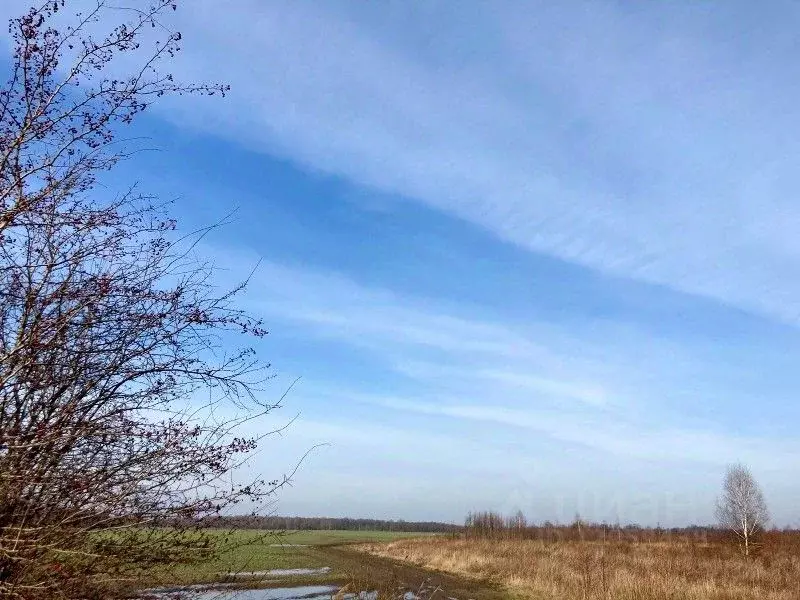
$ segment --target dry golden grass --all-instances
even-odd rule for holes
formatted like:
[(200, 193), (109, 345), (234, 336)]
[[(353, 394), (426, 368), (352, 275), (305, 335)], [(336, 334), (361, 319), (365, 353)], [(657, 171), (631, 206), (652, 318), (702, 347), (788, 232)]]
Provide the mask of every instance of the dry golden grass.
[(364, 545), (362, 550), (378, 555), (410, 562), (420, 566), (482, 580), (488, 579), (505, 585), (515, 597), (562, 600), (796, 600), (800, 599), (800, 556), (791, 548), (766, 552), (754, 559), (746, 560), (733, 549), (719, 544), (701, 544), (682, 541), (666, 542), (597, 542), (520, 540), (452, 539), (440, 538), (403, 540), (385, 544)]

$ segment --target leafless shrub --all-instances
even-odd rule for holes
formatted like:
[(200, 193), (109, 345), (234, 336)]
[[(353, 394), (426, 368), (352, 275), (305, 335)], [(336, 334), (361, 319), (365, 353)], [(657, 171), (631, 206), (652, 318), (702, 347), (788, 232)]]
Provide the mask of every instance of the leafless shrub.
[[(204, 232), (179, 239), (163, 205), (133, 190), (109, 199), (97, 185), (98, 176), (127, 155), (117, 132), (164, 94), (225, 94), (225, 85), (181, 85), (158, 67), (178, 50), (181, 37), (162, 26), (161, 17), (176, 7), (172, 0), (159, 0), (122, 13), (101, 2), (60, 31), (52, 25), (66, 8), (63, 0), (52, 0), (10, 22), (9, 32), (14, 45), (12, 72), (0, 95), (0, 597), (111, 598), (123, 594), (141, 569), (203, 558), (216, 551), (211, 538), (190, 527), (246, 499), (258, 502), (273, 492), (284, 480), (233, 485), (227, 475), (256, 445), (258, 439), (236, 437), (236, 427), (275, 408), (258, 401), (253, 392), (265, 378), (264, 367), (249, 348), (226, 353), (231, 333), (259, 337), (266, 334), (260, 323), (235, 307), (234, 298), (241, 287), (219, 294), (214, 287), (212, 268), (193, 257), (193, 247)], [(142, 57), (145, 30), (162, 34), (138, 69), (125, 76), (109, 76), (112, 64), (125, 54)], [(228, 419), (213, 408), (221, 402), (229, 402)], [(112, 20), (116, 24), (103, 34), (97, 33)]]

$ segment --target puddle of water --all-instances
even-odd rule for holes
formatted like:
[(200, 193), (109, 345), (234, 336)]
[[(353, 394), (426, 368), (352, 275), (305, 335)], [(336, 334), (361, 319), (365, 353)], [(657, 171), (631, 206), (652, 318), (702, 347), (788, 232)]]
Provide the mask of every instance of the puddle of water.
[[(186, 587), (162, 588), (143, 590), (140, 597), (144, 600), (170, 600), (174, 599), (211, 600), (331, 600), (335, 597), (339, 600), (378, 600), (378, 593), (374, 591), (346, 592), (335, 585), (314, 585), (256, 589), (243, 589), (234, 587), (236, 583), (221, 583), (217, 584), (194, 585)], [(330, 567), (316, 568), (276, 569), (265, 571), (231, 574), (231, 576), (246, 577), (283, 576), (324, 574), (330, 572)], [(428, 585), (423, 585), (415, 593), (402, 586), (398, 587), (393, 598), (397, 600), (422, 600), (433, 597), (439, 588), (434, 589)], [(448, 596), (446, 600), (458, 600)]]
[(200, 596), (203, 600), (215, 598), (227, 600), (329, 600), (338, 591), (338, 587), (334, 586), (306, 586), (283, 588), (240, 590), (230, 590), (226, 592), (221, 597), (218, 592), (216, 595)]
[(316, 586), (300, 586), (281, 588), (253, 589), (232, 589), (217, 585), (213, 588), (198, 586), (183, 588), (152, 590), (147, 591), (143, 597), (155, 600), (165, 600), (178, 597), (184, 597), (193, 600), (331, 600), (332, 596), (340, 589), (336, 586), (324, 585)]
[(234, 572), (226, 573), (227, 577), (238, 578), (252, 578), (273, 576), (276, 577), (282, 577), (306, 575), (322, 575), (330, 572), (331, 567), (321, 567), (319, 568), (301, 568), (275, 569), (262, 571), (242, 572)]
[[(340, 588), (332, 585), (300, 586), (277, 588), (255, 589), (235, 589), (228, 586), (233, 584), (219, 584), (212, 586), (195, 585), (183, 588), (161, 588), (144, 592), (142, 598), (149, 600), (170, 600), (174, 598), (197, 600), (332, 600)], [(352, 592), (338, 595), (341, 600), (378, 600), (378, 591), (362, 591), (357, 593)], [(400, 589), (396, 600), (421, 600), (421, 596), (411, 591), (404, 591)], [(458, 600), (453, 597), (446, 600)]]
[(323, 567), (319, 568), (303, 568), (281, 569), (274, 569), (267, 572), (268, 575), (277, 576), (309, 575), (325, 574), (329, 572), (331, 568), (329, 567)]

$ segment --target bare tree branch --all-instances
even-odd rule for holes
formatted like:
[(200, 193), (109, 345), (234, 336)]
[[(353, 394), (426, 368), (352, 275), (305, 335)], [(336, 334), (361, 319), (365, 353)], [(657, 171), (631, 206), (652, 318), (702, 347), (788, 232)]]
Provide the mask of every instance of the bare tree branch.
[[(50, 0), (10, 23), (9, 32), (15, 46), (11, 73), (0, 93), (0, 597), (114, 598), (126, 594), (137, 574), (154, 566), (201, 559), (218, 550), (198, 528), (203, 521), (245, 501), (263, 503), (292, 477), (235, 484), (230, 473), (251, 454), (264, 434), (240, 438), (237, 429), (281, 404), (258, 401), (257, 392), (269, 376), (251, 348), (227, 351), (232, 333), (257, 338), (267, 334), (261, 323), (236, 307), (235, 298), (247, 282), (222, 293), (215, 288), (212, 267), (194, 258), (194, 247), (210, 229), (179, 237), (165, 205), (135, 189), (109, 199), (96, 178), (131, 153), (117, 136), (120, 130), (164, 94), (225, 94), (227, 86), (180, 84), (158, 69), (179, 50), (181, 35), (161, 25), (160, 19), (176, 7), (172, 0), (156, 0), (134, 11), (119, 11), (102, 0), (60, 32), (51, 25), (57, 12), (65, 10), (65, 0)], [(128, 77), (108, 77), (109, 67), (122, 54), (143, 52), (143, 32), (152, 27), (164, 35)], [(226, 402), (235, 407), (237, 417), (221, 419), (215, 408)], [(191, 403), (203, 391), (210, 393), (208, 401)], [(103, 36), (93, 32), (115, 22)]]

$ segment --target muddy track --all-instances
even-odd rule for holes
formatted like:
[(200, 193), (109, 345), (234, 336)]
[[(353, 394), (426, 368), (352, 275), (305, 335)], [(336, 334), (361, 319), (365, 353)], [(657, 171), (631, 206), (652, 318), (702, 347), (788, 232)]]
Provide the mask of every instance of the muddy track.
[(353, 588), (392, 591), (401, 588), (415, 590), (425, 587), (442, 590), (435, 594), (434, 600), (444, 600), (448, 598), (455, 598), (459, 600), (509, 600), (509, 594), (499, 586), (487, 581), (476, 581), (436, 571), (428, 570), (411, 564), (372, 555), (358, 551), (347, 545), (315, 547), (326, 560), (334, 572), (346, 574), (338, 583), (352, 583)]

